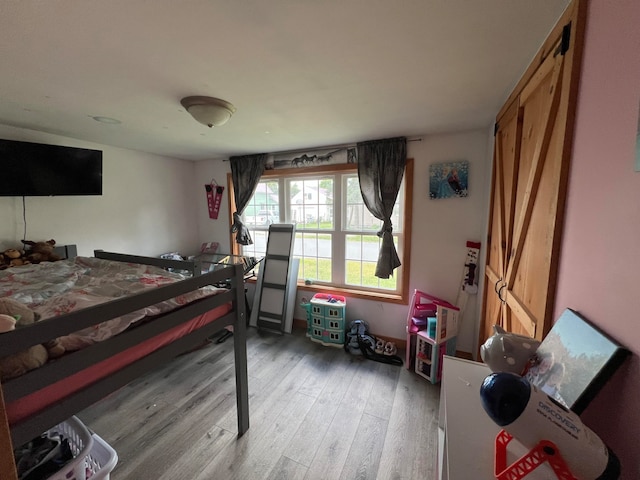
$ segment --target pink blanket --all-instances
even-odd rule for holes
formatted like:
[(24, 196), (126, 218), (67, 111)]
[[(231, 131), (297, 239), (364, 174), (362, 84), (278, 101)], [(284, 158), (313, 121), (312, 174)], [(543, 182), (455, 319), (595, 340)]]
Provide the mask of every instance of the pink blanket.
[[(127, 296), (184, 279), (183, 275), (165, 270), (157, 267), (104, 260), (91, 257), (76, 257), (75, 259), (9, 268), (0, 272), (0, 297), (10, 297), (30, 307), (44, 319), (53, 317)], [(133, 323), (147, 316), (160, 314), (199, 299), (226, 290), (211, 286), (207, 286), (200, 289), (142, 309), (60, 338), (63, 345), (69, 352), (106, 339), (123, 331)]]

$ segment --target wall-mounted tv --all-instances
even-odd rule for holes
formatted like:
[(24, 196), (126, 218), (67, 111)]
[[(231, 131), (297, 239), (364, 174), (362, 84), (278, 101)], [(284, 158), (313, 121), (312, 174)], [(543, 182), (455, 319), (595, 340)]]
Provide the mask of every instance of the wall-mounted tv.
[(0, 196), (52, 196), (75, 195), (102, 195), (102, 151), (64, 146), (42, 144), (0, 139)]

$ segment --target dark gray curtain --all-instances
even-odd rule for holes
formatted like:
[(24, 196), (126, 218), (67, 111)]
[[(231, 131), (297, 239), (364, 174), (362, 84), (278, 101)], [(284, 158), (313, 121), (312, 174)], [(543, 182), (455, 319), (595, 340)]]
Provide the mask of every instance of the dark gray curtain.
[(383, 239), (375, 272), (376, 277), (387, 279), (401, 263), (393, 242), (391, 217), (403, 176), (406, 163), (406, 138), (402, 137), (358, 143), (358, 174), (361, 193), (365, 204), (370, 212), (383, 223), (382, 229), (376, 234)]
[(253, 244), (249, 231), (242, 221), (240, 216), (253, 194), (264, 171), (267, 158), (267, 154), (258, 154), (254, 155), (250, 155), (230, 157), (230, 161), (236, 208), (236, 212), (233, 213), (233, 223), (231, 228), (231, 232), (236, 234), (236, 242), (241, 245), (248, 245)]

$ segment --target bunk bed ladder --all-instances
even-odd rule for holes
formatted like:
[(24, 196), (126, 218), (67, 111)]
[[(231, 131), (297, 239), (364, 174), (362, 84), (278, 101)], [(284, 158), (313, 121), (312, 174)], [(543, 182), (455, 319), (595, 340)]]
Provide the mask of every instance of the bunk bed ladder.
[(283, 334), (286, 329), (287, 317), (291, 308), (290, 296), (295, 295), (296, 279), (290, 280), (293, 269), (293, 261), (292, 257), (295, 234), (295, 224), (272, 224), (269, 229), (265, 259), (261, 268), (256, 288), (256, 300), (252, 311), (256, 326), (260, 329)]

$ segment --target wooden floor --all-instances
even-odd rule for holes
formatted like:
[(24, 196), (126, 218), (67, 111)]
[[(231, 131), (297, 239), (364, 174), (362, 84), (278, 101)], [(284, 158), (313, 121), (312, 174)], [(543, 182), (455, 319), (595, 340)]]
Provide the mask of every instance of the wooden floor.
[(346, 353), (343, 349), (322, 346), (312, 342), (302, 332), (281, 336), (259, 332), (252, 328), (249, 333), (248, 347), (250, 408), (250, 429), (243, 437), (237, 437), (232, 339), (220, 344), (214, 343), (176, 359), (170, 364), (116, 392), (77, 416), (117, 450), (120, 462), (110, 476), (112, 480), (240, 479), (245, 480), (276, 479), (411, 479), (434, 479), (436, 470), (439, 388), (401, 367), (379, 363)]

